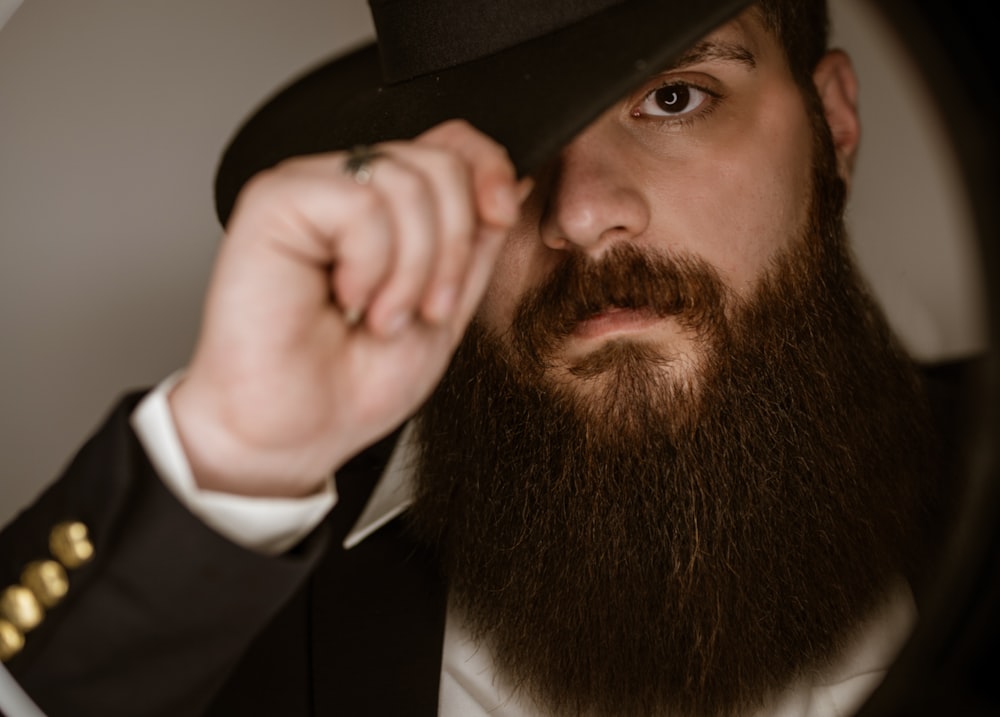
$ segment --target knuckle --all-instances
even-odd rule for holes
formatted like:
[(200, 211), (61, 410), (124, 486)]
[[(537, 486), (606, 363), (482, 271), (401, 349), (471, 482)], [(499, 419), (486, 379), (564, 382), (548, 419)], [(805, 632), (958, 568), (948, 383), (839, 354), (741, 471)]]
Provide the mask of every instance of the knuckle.
[(485, 150), (500, 158), (507, 159), (509, 156), (506, 147), (490, 136), (483, 133), (477, 132), (477, 140), (480, 141)]
[(243, 186), (240, 192), (240, 198), (246, 201), (254, 200), (262, 196), (266, 196), (270, 191), (270, 187), (276, 183), (276, 168), (272, 167), (261, 171), (252, 176)]
[(442, 122), (423, 133), (421, 137), (425, 139), (429, 139), (435, 142), (444, 142), (449, 143), (460, 142), (480, 132), (470, 123), (466, 120), (458, 118), (453, 118)]
[(261, 171), (250, 178), (241, 188), (233, 209), (233, 218), (252, 215), (257, 217), (269, 215), (280, 208), (283, 184), (280, 176), (273, 167)]
[(439, 165), (441, 171), (449, 175), (463, 177), (468, 175), (468, 168), (466, 163), (457, 153), (446, 151), (440, 151), (434, 154), (436, 163)]
[(466, 120), (461, 118), (455, 118), (444, 121), (439, 127), (442, 132), (447, 134), (454, 135), (468, 134), (476, 131), (472, 124)]

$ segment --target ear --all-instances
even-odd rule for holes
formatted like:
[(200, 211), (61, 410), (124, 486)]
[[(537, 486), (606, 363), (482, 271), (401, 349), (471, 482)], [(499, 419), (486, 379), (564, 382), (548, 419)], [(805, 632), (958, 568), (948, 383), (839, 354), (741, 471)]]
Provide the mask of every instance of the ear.
[(831, 50), (819, 62), (813, 74), (814, 82), (825, 112), (825, 117), (831, 131), (836, 152), (839, 173), (849, 188), (855, 158), (860, 139), (860, 123), (857, 108), (858, 82), (849, 56), (841, 50)]

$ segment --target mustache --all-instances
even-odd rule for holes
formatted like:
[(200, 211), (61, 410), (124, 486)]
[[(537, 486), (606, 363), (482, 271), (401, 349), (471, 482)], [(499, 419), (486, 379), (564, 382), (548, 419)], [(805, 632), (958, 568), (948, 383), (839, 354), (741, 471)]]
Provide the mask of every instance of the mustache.
[(674, 256), (658, 253), (629, 244), (621, 244), (610, 249), (598, 260), (577, 252), (571, 253), (541, 284), (523, 298), (516, 309), (512, 325), (515, 343), (534, 359), (541, 360), (571, 334), (581, 322), (613, 309), (642, 310), (660, 317), (673, 317), (689, 330), (704, 333), (718, 329), (724, 321), (728, 294), (726, 286), (716, 270), (702, 259), (692, 256)]

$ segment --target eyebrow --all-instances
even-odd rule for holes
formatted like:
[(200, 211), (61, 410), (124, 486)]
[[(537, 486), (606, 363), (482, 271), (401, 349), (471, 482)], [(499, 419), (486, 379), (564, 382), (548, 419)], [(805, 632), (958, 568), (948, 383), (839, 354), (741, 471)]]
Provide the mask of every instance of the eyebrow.
[(756, 68), (757, 64), (756, 57), (748, 48), (740, 44), (720, 41), (705, 40), (697, 44), (681, 56), (669, 69), (675, 70), (685, 68), (705, 61), (718, 61), (733, 62), (741, 64), (752, 70)]

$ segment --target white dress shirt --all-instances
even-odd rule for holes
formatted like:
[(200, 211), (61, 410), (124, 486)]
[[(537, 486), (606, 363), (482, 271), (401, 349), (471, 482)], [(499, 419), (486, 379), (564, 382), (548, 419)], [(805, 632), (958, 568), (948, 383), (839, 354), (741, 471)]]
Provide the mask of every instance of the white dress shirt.
[[(171, 377), (145, 398), (133, 415), (132, 424), (162, 479), (189, 508), (216, 530), (243, 546), (276, 555), (302, 538), (320, 522), (336, 500), (332, 479), (321, 494), (300, 500), (277, 500), (213, 493), (197, 489), (176, 433), (166, 398), (177, 377)], [(881, 681), (916, 620), (916, 609), (908, 586), (901, 580), (883, 608), (858, 630), (856, 639), (839, 660), (821, 677), (790, 686), (775, 704), (754, 717), (846, 717), (853, 714)], [(490, 645), (475, 643), (452, 609), (448, 610), (445, 629), (439, 704), (439, 717), (544, 717), (544, 712), (527, 697), (514, 691), (494, 667)], [(411, 504), (414, 450), (410, 427), (406, 427), (371, 497), (343, 544), (351, 549), (405, 510)]]

